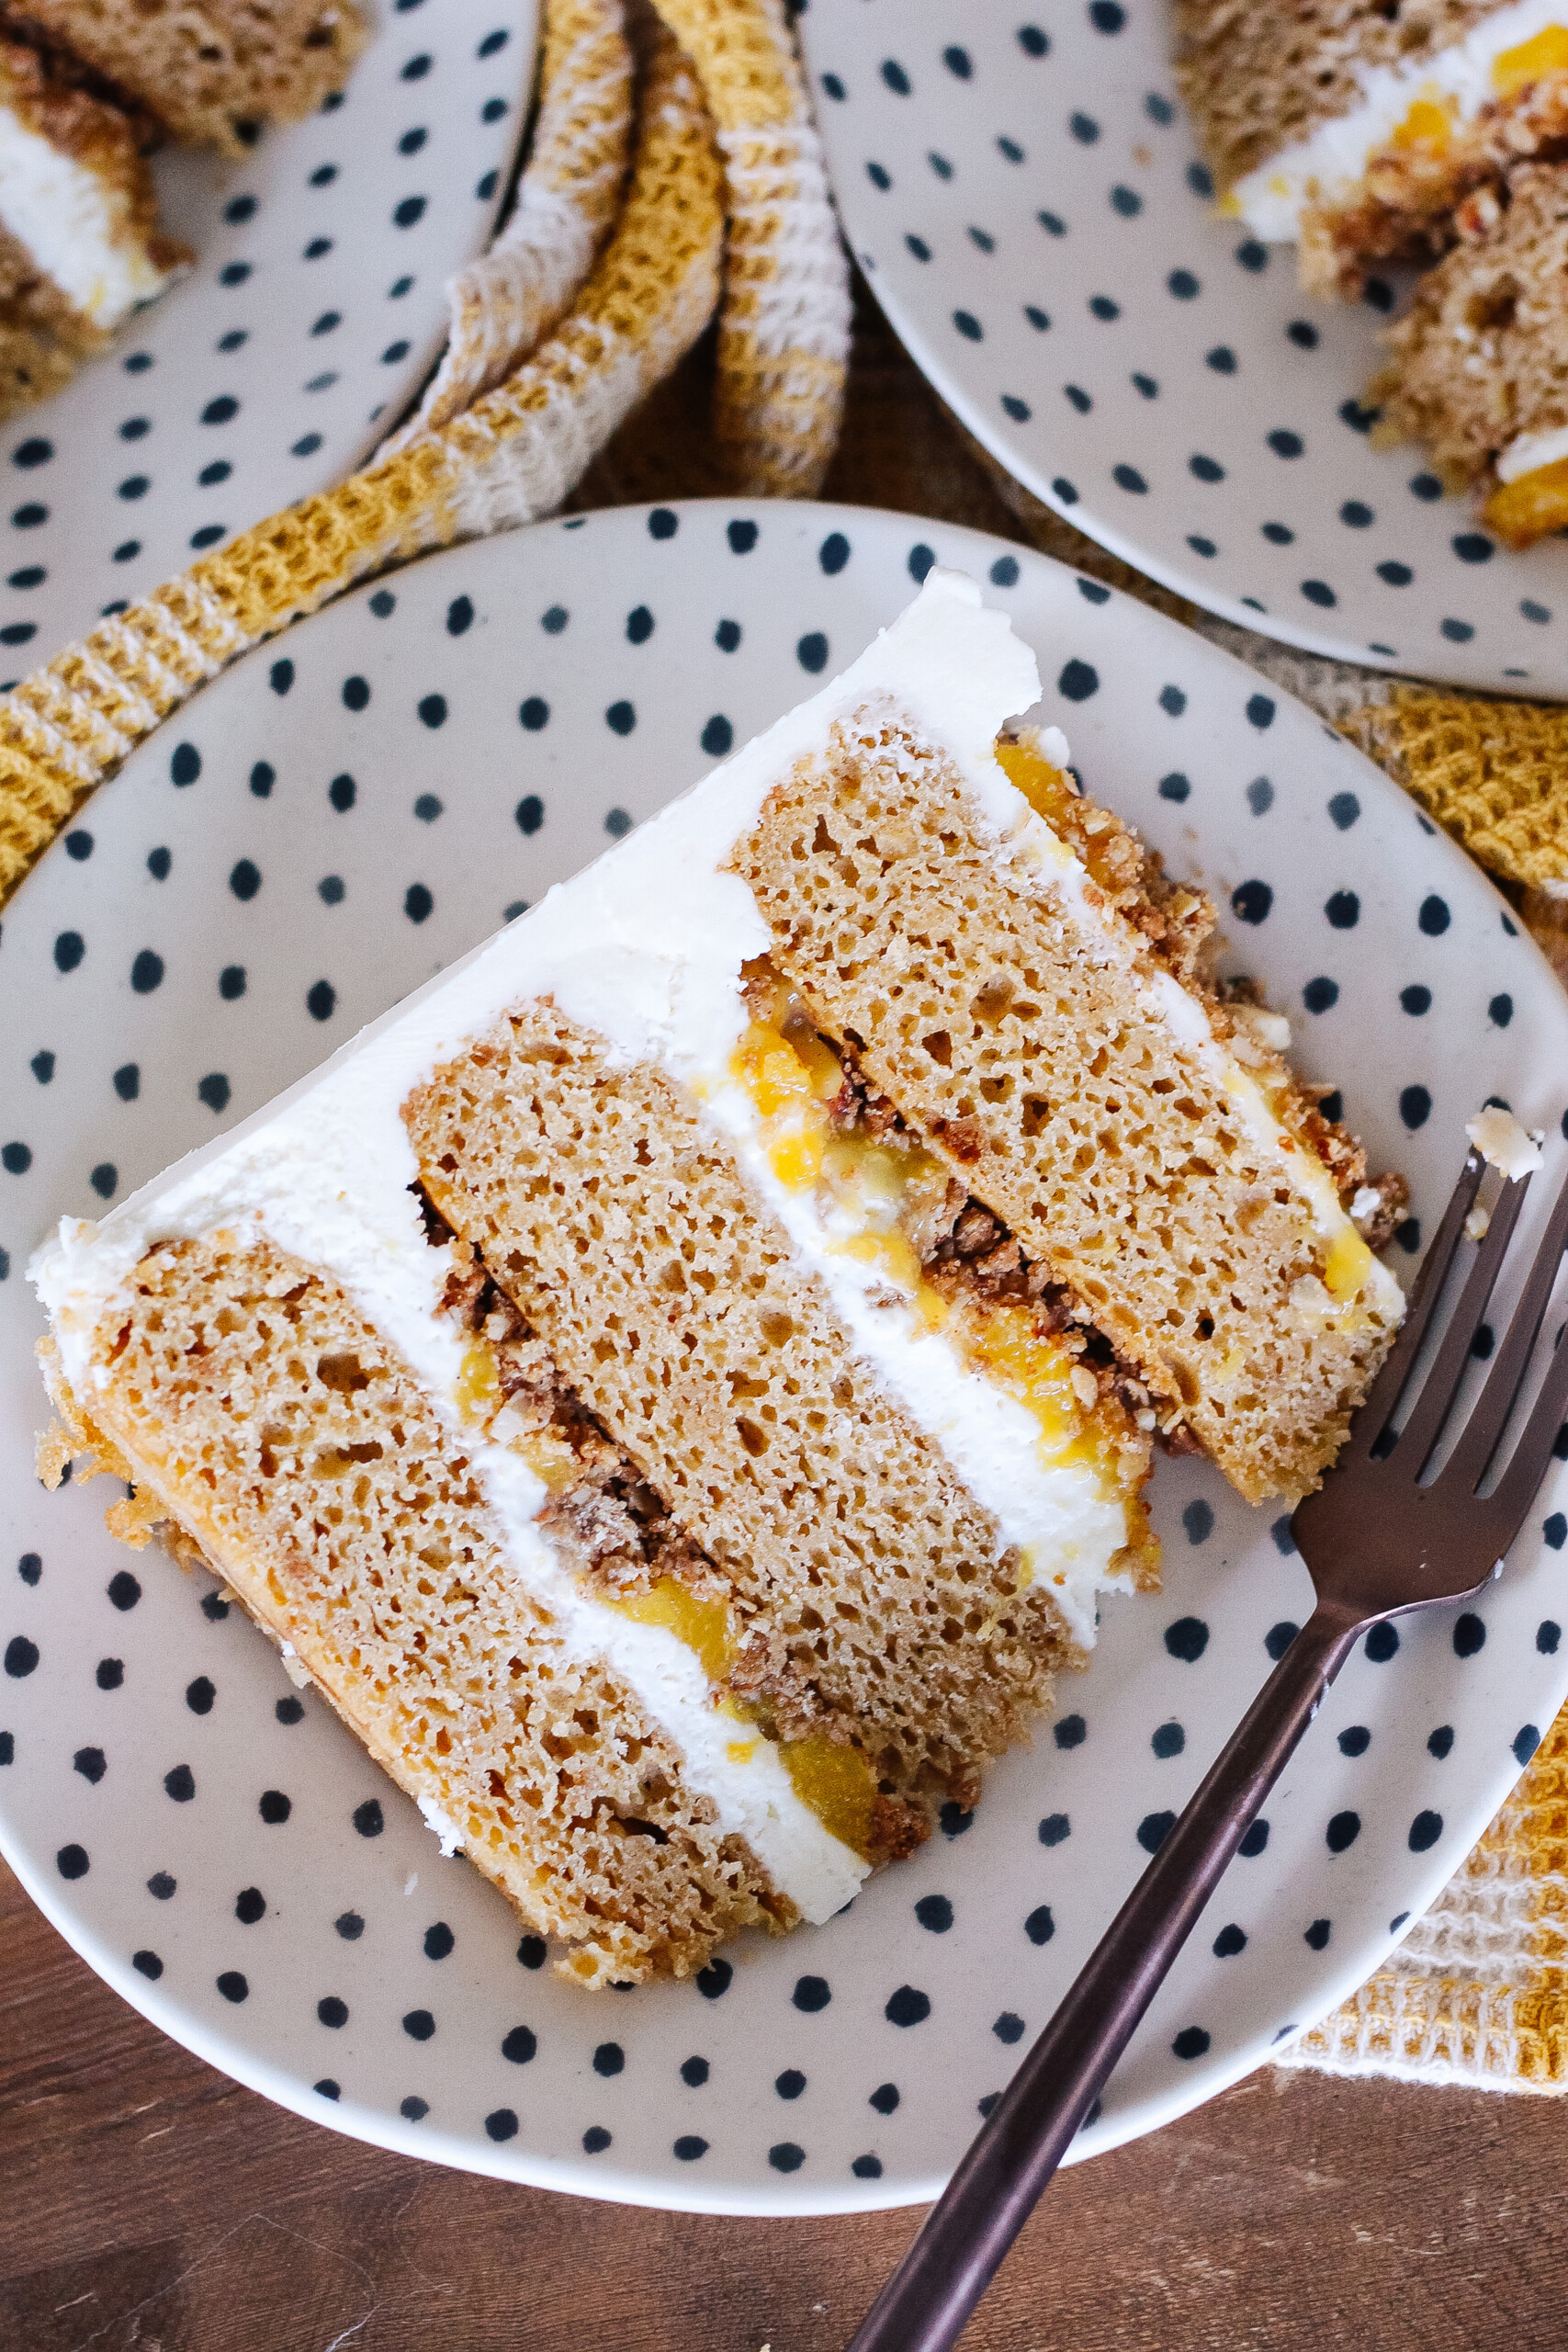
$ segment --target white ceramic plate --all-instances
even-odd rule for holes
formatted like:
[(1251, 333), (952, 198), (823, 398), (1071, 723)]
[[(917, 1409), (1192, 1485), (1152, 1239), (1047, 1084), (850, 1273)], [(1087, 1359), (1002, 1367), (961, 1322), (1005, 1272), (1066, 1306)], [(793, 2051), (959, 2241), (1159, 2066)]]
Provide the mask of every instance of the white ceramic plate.
[(446, 337), (446, 280), (486, 245), (505, 192), (529, 102), (538, 0), (484, 0), (455, 9), (433, 0), (365, 0), (373, 32), (336, 102), (299, 124), (267, 131), (242, 163), (202, 151), (164, 150), (153, 161), (164, 225), (196, 250), (195, 267), (159, 301), (128, 321), (107, 351), (53, 399), (1, 427), (0, 691), (110, 614), (262, 518), (342, 479), (374, 447), (413, 398)]
[(1556, 537), (1513, 555), (1478, 526), (1468, 501), (1446, 499), (1420, 447), (1371, 448), (1363, 398), (1382, 357), (1377, 337), (1400, 288), (1380, 280), (1357, 308), (1306, 297), (1296, 288), (1294, 249), (1264, 247), (1239, 224), (1219, 220), (1169, 67), (1170, 16), (1162, 0), (1091, 0), (980, 9), (958, 0), (815, 0), (800, 21), (837, 198), (852, 247), (908, 351), (960, 419), (1032, 492), (1142, 570), (1224, 616), (1316, 652), (1470, 684), (1568, 696), (1568, 543)]
[[(297, 1697), (268, 1644), (154, 1548), (134, 1558), (102, 1532), (106, 1484), (46, 1496), (28, 1473), (43, 1405), (30, 1354), (40, 1322), (23, 1264), (60, 1211), (93, 1212), (250, 1110), (852, 659), (904, 603), (934, 555), (973, 571), (1041, 654), (1045, 718), (1068, 729), (1083, 776), (1230, 906), (1231, 967), (1256, 970), (1295, 1020), (1305, 1069), (1341, 1077), (1376, 1165), (1403, 1164), (1428, 1221), (1458, 1172), (1464, 1117), (1492, 1092), (1551, 1132), (1550, 1179), (1562, 1170), (1568, 1003), (1483, 880), (1358, 753), (1241, 666), (1135, 603), (979, 534), (852, 509), (705, 504), (597, 514), (444, 554), (349, 598), (248, 658), (181, 712), (85, 810), (19, 894), (0, 935), (0, 1832), (27, 1888), (106, 1979), (181, 2041), (297, 2110), (412, 2154), (589, 2194), (717, 2211), (818, 2211), (929, 2199), (1143, 1864), (1158, 1820), (1180, 1806), (1269, 1668), (1270, 1636), (1308, 1611), (1308, 1581), (1276, 1510), (1247, 1509), (1204, 1464), (1162, 1464), (1153, 1491), (1168, 1563), (1163, 1595), (1108, 1605), (1093, 1668), (1061, 1689), (1055, 1724), (992, 1773), (986, 1799), (823, 1929), (738, 1945), (698, 1983), (592, 1996), (553, 1977), (496, 1894), (435, 1840), (314, 1696)], [(1081, 2145), (1111, 2145), (1210, 2097), (1354, 1988), (1464, 1855), (1568, 1690), (1563, 1469), (1480, 1610), (1405, 1626), (1393, 1658), (1354, 1657), (1269, 1809), (1267, 1847), (1233, 1867)]]

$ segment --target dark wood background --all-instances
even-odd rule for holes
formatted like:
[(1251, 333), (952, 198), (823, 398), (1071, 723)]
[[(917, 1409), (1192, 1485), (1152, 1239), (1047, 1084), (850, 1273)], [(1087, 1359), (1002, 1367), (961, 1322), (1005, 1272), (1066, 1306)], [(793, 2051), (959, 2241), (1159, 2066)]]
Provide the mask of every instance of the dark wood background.
[[(381, 2154), (274, 2108), (171, 2043), (104, 1987), (44, 1922), (0, 1865), (0, 2347), (9, 2352), (838, 2352), (913, 2231), (914, 2213), (818, 2221), (713, 2220), (637, 2211), (502, 2186)], [(964, 2341), (977, 2352), (1306, 2352), (1339, 2341), (1359, 2352), (1551, 2347), (1568, 2340), (1568, 2110), (1553, 2099), (1330, 2078), (1265, 2069), (1178, 2125), (1064, 2176), (1053, 2188)], [(847, 431), (828, 495), (958, 520), (1023, 538), (1011, 505), (873, 316), (860, 312)], [(707, 356), (700, 350), (597, 465), (579, 498), (581, 504), (717, 491), (704, 445)], [(1045, 526), (1055, 550), (1115, 571), (1061, 526)]]

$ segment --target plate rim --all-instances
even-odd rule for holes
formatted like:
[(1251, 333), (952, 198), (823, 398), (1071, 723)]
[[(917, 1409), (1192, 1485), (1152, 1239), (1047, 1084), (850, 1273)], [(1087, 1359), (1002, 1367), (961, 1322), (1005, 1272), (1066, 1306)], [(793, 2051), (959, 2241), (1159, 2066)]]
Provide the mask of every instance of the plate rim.
[[(676, 2177), (546, 2155), (526, 2147), (491, 2154), (476, 2138), (412, 2124), (352, 2099), (326, 2102), (305, 2082), (228, 2041), (196, 2010), (160, 1994), (71, 1908), (63, 1893), (13, 1846), (5, 1809), (0, 1805), (0, 1854), (51, 1925), (107, 1985), (155, 2027), (222, 2074), (306, 2120), (395, 2154), (508, 2182), (645, 2209), (744, 2218), (803, 2218), (908, 2208), (935, 2200), (950, 2176), (943, 2171), (916, 2180), (745, 2185)], [(358, 582), (319, 610), (322, 617), (404, 573), (445, 563), (458, 565), (489, 545), (498, 548), (496, 561), (526, 564), (536, 537), (606, 520), (618, 526), (643, 525), (655, 510), (808, 522), (815, 531), (867, 525), (916, 539), (922, 529), (971, 543), (976, 551), (1044, 566), (1068, 582), (1084, 578), (1077, 566), (971, 525), (843, 502), (710, 497), (643, 501), (554, 517), (435, 550)], [(1254, 2039), (1108, 2120), (1089, 2148), (1068, 2150), (1069, 2165), (1125, 2144), (1190, 2114), (1258, 2069), (1287, 2043)], [(1397, 1929), (1363, 1945), (1325, 1978), (1292, 2039), (1310, 2030), (1381, 1967), (1418, 1922), (1454, 1872), (1440, 1860), (1413, 1882), (1422, 1892)], [(1112, 590), (1156, 638), (1250, 682), (1261, 676), (1247, 662), (1124, 590)], [(1269, 687), (1356, 757), (1369, 792), (1390, 808), (1411, 808), (1409, 795), (1300, 696), (1268, 680)], [(207, 682), (136, 745), (126, 764), (243, 662), (273, 658), (276, 640), (269, 639)], [(1528, 1767), (1514, 1760), (1509, 1770), (1495, 1763), (1484, 1785), (1494, 1790), (1465, 1849), (1467, 1854)], [(1440, 827), (1431, 828), (1438, 856), (1485, 886), (1501, 911), (1514, 918), (1491, 879)], [(1545, 956), (1521, 924), (1517, 935), (1551, 986), (1558, 985)], [(58, 852), (67, 828), (62, 824), (44, 857)]]

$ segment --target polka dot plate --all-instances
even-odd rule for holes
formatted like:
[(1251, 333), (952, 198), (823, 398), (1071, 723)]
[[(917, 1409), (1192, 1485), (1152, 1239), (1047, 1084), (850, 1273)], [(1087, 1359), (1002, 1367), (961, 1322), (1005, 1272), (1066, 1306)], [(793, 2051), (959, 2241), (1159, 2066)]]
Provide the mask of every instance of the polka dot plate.
[[(938, 559), (967, 568), (1040, 654), (1045, 718), (1068, 729), (1082, 775), (1222, 902), (1231, 967), (1255, 972), (1293, 1020), (1304, 1069), (1338, 1083), (1377, 1167), (1403, 1166), (1415, 1198), (1393, 1262), (1405, 1273), (1459, 1168), (1464, 1119), (1490, 1094), (1550, 1133), (1550, 1182), (1567, 1163), (1568, 1003), (1487, 884), (1356, 751), (1242, 666), (1145, 608), (1035, 556), (959, 528), (830, 506), (701, 504), (594, 514), (445, 553), (354, 594), (243, 661), (180, 712), (83, 811), (17, 896), (0, 935), (0, 1838), (28, 1891), (107, 1981), (180, 2041), (296, 2110), (410, 2154), (592, 2195), (716, 2211), (810, 2212), (929, 2199), (1310, 1603), (1280, 1510), (1247, 1508), (1203, 1463), (1161, 1462), (1152, 1493), (1167, 1560), (1162, 1594), (1108, 1603), (1092, 1667), (1066, 1682), (1035, 1746), (997, 1766), (974, 1819), (949, 1811), (929, 1844), (823, 1928), (738, 1943), (694, 1982), (593, 1996), (558, 1980), (489, 1885), (438, 1848), (410, 1806), (209, 1580), (107, 1538), (107, 1482), (47, 1496), (30, 1476), (32, 1434), (47, 1413), (31, 1357), (41, 1320), (23, 1268), (60, 1212), (94, 1213), (254, 1107), (852, 659)], [(1483, 1602), (1381, 1634), (1354, 1656), (1113, 2081), (1079, 2154), (1145, 2131), (1232, 2082), (1354, 1988), (1463, 1858), (1568, 1690), (1567, 1463)]]
[(956, 416), (1029, 491), (1138, 568), (1221, 616), (1319, 653), (1471, 685), (1568, 696), (1568, 545), (1559, 537), (1511, 554), (1479, 526), (1468, 500), (1446, 498), (1419, 446), (1373, 448), (1366, 391), (1384, 356), (1378, 340), (1404, 281), (1376, 277), (1359, 307), (1307, 297), (1297, 288), (1294, 249), (1265, 246), (1238, 223), (1221, 220), (1169, 68), (1170, 13), (1155, 0), (1072, 0), (1072, 6), (976, 8), (953, 0), (814, 0), (800, 23), (836, 195), (850, 243), (897, 333)]
[(438, 0), (367, 0), (373, 33), (338, 96), (303, 122), (265, 131), (243, 162), (170, 148), (153, 159), (163, 222), (197, 254), (190, 273), (122, 327), (107, 351), (54, 398), (0, 426), (5, 554), (0, 560), (0, 691), (112, 613), (268, 514), (339, 481), (371, 451), (413, 399), (446, 341), (445, 280), (485, 246), (504, 197), (528, 104), (536, 50), (536, 0), (493, 0), (451, 11)]

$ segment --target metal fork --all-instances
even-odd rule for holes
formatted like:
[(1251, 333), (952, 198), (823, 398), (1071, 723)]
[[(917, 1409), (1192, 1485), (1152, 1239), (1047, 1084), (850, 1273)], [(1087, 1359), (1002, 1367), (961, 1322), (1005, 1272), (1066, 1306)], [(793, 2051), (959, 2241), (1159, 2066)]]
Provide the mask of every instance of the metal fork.
[(1402, 1427), (1393, 1425), (1479, 1193), (1484, 1164), (1472, 1150), (1418, 1274), (1399, 1340), (1357, 1416), (1337, 1464), (1293, 1514), (1291, 1531), (1312, 1573), (1317, 1603), (1015, 2075), (855, 2336), (849, 2352), (947, 2352), (1094, 2104), (1197, 1919), (1358, 1638), (1370, 1625), (1426, 1606), (1470, 1599), (1497, 1572), (1540, 1484), (1568, 1404), (1568, 1345), (1558, 1345), (1529, 1417), (1490, 1493), (1481, 1493), (1514, 1411), (1568, 1240), (1568, 1182), (1559, 1195), (1506, 1337), (1452, 1451), (1427, 1485), (1530, 1179), (1505, 1182), (1459, 1298)]

